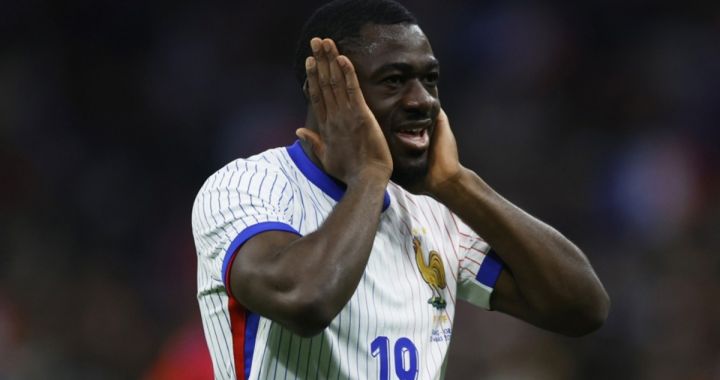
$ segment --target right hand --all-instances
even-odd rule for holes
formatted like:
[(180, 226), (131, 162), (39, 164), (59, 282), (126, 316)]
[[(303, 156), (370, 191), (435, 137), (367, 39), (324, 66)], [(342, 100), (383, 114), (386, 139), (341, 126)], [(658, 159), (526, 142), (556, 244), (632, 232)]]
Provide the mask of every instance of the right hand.
[(306, 61), (306, 69), (310, 102), (318, 125), (318, 132), (304, 127), (296, 131), (298, 138), (311, 143), (313, 151), (327, 173), (350, 186), (357, 181), (361, 180), (375, 179), (387, 181), (392, 173), (393, 165), (389, 148), (379, 125), (364, 99), (353, 64), (346, 56), (340, 55), (333, 40), (327, 39), (313, 38), (310, 42), (313, 53)]

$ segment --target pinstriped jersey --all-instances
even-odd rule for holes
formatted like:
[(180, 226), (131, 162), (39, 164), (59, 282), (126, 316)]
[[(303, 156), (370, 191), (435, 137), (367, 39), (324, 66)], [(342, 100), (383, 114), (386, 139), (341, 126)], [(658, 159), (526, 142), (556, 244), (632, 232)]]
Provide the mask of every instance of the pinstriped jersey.
[(276, 230), (303, 235), (313, 232), (320, 226), (344, 193), (344, 186), (325, 173), (306, 156), (297, 141), (293, 146), (273, 149), (249, 158), (235, 160), (212, 175), (201, 188), (193, 206), (192, 223), (198, 259), (198, 298), (206, 339), (212, 358), (216, 379), (441, 379), (452, 333), (452, 325), (458, 298), (487, 309), (493, 288), (502, 268), (501, 262), (484, 241), (447, 208), (430, 197), (413, 195), (391, 181), (386, 189), (382, 214), (367, 266), (353, 296), (326, 329), (316, 337), (304, 338), (296, 335), (277, 323), (243, 307), (229, 292), (228, 272), (239, 246), (261, 232)]

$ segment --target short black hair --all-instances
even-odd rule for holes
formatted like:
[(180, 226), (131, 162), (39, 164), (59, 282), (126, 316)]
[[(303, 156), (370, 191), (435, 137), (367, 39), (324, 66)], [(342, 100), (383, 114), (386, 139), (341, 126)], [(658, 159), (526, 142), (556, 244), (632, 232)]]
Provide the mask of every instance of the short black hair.
[(361, 29), (367, 24), (386, 25), (404, 24), (417, 25), (418, 21), (414, 15), (401, 4), (392, 0), (334, 0), (318, 8), (310, 17), (305, 24), (301, 32), (296, 51), (294, 66), (296, 78), (302, 88), (306, 78), (305, 59), (312, 54), (309, 42), (312, 37), (331, 38), (336, 42), (339, 51), (343, 53), (344, 44), (350, 40), (359, 37)]

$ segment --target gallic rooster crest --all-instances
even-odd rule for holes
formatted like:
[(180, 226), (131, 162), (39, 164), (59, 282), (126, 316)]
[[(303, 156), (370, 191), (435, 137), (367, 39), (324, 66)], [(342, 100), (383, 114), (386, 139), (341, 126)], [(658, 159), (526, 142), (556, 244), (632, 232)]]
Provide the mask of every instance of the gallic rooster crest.
[(446, 283), (444, 266), (441, 257), (437, 251), (431, 250), (428, 256), (428, 262), (426, 263), (421, 243), (418, 237), (413, 237), (413, 245), (415, 253), (416, 262), (420, 273), (424, 281), (429, 285), (432, 290), (432, 296), (427, 302), (437, 309), (444, 309), (447, 303), (441, 294), (441, 289), (446, 289)]

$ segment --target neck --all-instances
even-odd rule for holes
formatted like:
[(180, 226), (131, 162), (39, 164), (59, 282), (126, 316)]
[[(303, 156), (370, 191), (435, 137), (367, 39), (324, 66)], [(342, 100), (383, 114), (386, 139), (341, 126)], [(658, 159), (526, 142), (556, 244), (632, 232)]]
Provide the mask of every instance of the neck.
[[(303, 140), (300, 141), (303, 150), (307, 156), (311, 161), (324, 171), (325, 171), (324, 167), (318, 158), (313, 151), (311, 143)], [(311, 130), (316, 132), (319, 130), (316, 119), (314, 116), (313, 112), (309, 109), (307, 113), (306, 119), (304, 127)]]
[(326, 171), (325, 170), (322, 164), (313, 151), (312, 147), (310, 143), (300, 139), (300, 143), (303, 150), (309, 159), (320, 168), (324, 171)]

